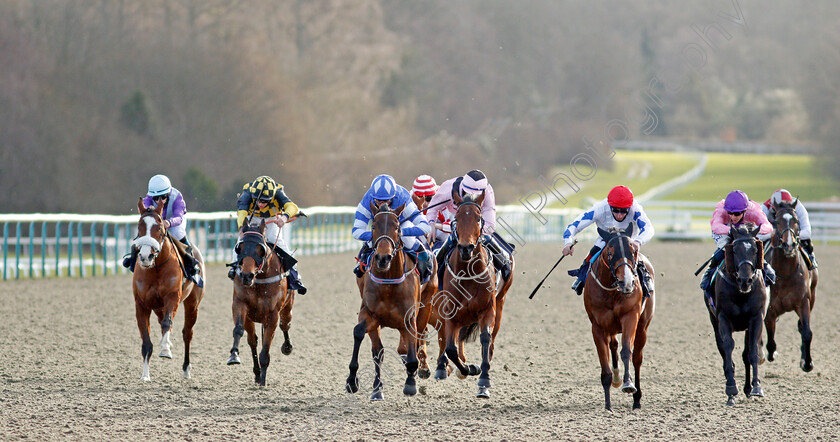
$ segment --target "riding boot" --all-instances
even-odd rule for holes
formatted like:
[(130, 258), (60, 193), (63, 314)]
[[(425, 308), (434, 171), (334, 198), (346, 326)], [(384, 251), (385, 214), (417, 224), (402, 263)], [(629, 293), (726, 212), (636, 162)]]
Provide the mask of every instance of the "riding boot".
[(808, 269), (811, 270), (819, 266), (818, 265), (813, 252), (813, 245), (811, 239), (802, 239), (800, 242), (802, 247), (807, 254), (809, 260)]
[(571, 288), (580, 296), (582, 293), (585, 284), (584, 284), (589, 267), (590, 266), (589, 257), (586, 258), (578, 270), (572, 270), (568, 272), (570, 276), (576, 276), (577, 278), (573, 284)]
[(450, 235), (446, 240), (438, 251), (436, 256), (438, 267), (440, 270), (445, 266), (445, 262), (450, 252), (456, 243), (454, 235)]
[(124, 259), (122, 263), (123, 267), (130, 269), (131, 272), (134, 272), (136, 262), (138, 253), (139, 253), (139, 249), (132, 245), (130, 251), (128, 255), (124, 257)]
[(641, 286), (643, 293), (643, 298), (648, 298), (654, 289), (653, 285), (653, 281), (643, 261), (639, 261), (637, 264), (637, 273), (640, 280)]
[(765, 262), (764, 267), (764, 274), (765, 286), (769, 286), (774, 284), (776, 280), (776, 275), (774, 270), (769, 262)]
[(424, 249), (417, 251), (417, 268), (420, 276), (421, 284), (425, 284), (430, 279), (433, 265), (431, 259), (429, 252)]
[(307, 293), (307, 289), (304, 285), (296, 268), (293, 267), (288, 270), (289, 274), (287, 278), (289, 287), (292, 290), (296, 290), (299, 294), (304, 295)]
[(365, 272), (363, 269), (363, 267), (367, 266), (367, 261), (372, 251), (372, 250), (368, 245), (366, 241), (362, 246), (358, 254), (357, 260), (357, 264), (353, 271), (357, 278), (362, 278)]
[(487, 245), (492, 253), (494, 266), (502, 272), (502, 278), (506, 281), (511, 277), (511, 261), (503, 254), (500, 246), (492, 234), (484, 237)]

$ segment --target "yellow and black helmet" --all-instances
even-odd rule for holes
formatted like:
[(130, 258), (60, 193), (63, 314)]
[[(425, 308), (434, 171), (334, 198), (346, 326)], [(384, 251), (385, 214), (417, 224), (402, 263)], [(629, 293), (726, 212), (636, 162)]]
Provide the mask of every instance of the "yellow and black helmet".
[(248, 190), (254, 199), (268, 202), (273, 199), (279, 186), (277, 184), (273, 179), (267, 176), (260, 176), (248, 185)]

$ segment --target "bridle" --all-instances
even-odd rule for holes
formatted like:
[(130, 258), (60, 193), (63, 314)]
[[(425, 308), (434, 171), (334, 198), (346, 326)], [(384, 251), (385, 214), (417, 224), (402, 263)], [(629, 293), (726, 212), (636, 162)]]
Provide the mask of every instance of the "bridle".
[[(266, 264), (271, 258), (269, 249), (265, 241), (265, 236), (261, 233), (257, 231), (245, 231), (243, 234), (243, 241), (239, 244), (244, 244), (248, 243), (263, 247), (264, 255), (261, 259), (257, 256), (249, 256), (257, 263), (257, 267), (255, 274), (259, 275), (264, 273), (264, 268)], [(241, 264), (244, 257), (240, 257), (238, 264)], [(251, 234), (251, 237), (247, 236)]]
[(401, 231), (399, 224), (399, 218), (396, 213), (386, 210), (375, 213), (373, 217), (374, 221), (378, 215), (389, 214), (396, 218), (397, 228), (396, 230), (397, 240), (395, 240), (386, 233), (384, 233), (375, 239), (372, 246), (373, 250), (377, 249), (379, 243), (384, 240), (390, 243), (392, 250), (389, 256), (393, 259), (402, 248)]
[[(791, 247), (794, 251), (798, 249), (800, 244), (799, 231), (799, 221), (794, 211), (785, 211), (785, 214), (791, 215), (790, 221), (787, 222), (787, 227), (786, 227), (780, 231), (778, 229), (774, 234), (773, 241), (771, 241), (771, 248), (786, 250), (788, 250), (788, 245), (784, 240), (785, 234), (788, 233), (793, 237)], [(779, 217), (778, 212), (774, 218), (778, 221)], [(796, 228), (791, 227), (795, 222)], [(778, 243), (780, 245), (775, 245), (774, 243)]]
[(152, 250), (151, 260), (154, 262), (160, 253), (164, 242), (165, 242), (168, 235), (162, 217), (154, 211), (146, 211), (141, 215), (139, 223), (143, 221), (144, 218), (152, 216), (156, 225), (158, 225), (162, 232), (160, 241), (152, 237), (151, 232), (147, 232), (147, 235), (139, 236), (139, 228), (138, 231), (138, 235), (134, 240), (134, 244), (138, 249), (143, 246), (149, 246)]
[(613, 282), (611, 287), (606, 287), (598, 278), (594, 271), (593, 266), (590, 267), (590, 275), (603, 290), (612, 291), (618, 290), (619, 286), (619, 279), (616, 273), (622, 266), (629, 266), (631, 273), (635, 271), (637, 265), (636, 261), (628, 257), (629, 253), (625, 250), (625, 244), (621, 241), (618, 242), (618, 251), (609, 262), (605, 258), (605, 253), (612, 242), (618, 239), (625, 238), (629, 241), (629, 237), (622, 235), (616, 235), (608, 240), (600, 253), (599, 264), (606, 265), (610, 271)]
[[(452, 279), (456, 281), (469, 280), (479, 280), (480, 277), (490, 272), (490, 266), (482, 260), (483, 256), (480, 249), (484, 247), (480, 234), (479, 239), (476, 243), (475, 247), (472, 251), (469, 260), (463, 261), (466, 265), (468, 270), (467, 273), (472, 269), (472, 264), (477, 258), (485, 263), (483, 272), (476, 274), (467, 274), (465, 277), (463, 270), (457, 275), (452, 268), (448, 258), (445, 263), (446, 268)], [(473, 201), (462, 201), (458, 206), (455, 216), (451, 223), (454, 234), (458, 237), (458, 229), (457, 216), (462, 207), (473, 205), (477, 208), (480, 221), (479, 234), (483, 227), (484, 221), (482, 214), (482, 206)]]

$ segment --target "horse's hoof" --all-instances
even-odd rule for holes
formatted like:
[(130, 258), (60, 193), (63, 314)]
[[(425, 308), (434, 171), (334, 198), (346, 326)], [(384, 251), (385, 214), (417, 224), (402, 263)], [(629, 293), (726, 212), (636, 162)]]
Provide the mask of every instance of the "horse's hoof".
[(140, 381), (145, 382), (150, 382), (150, 376), (141, 376)]
[(164, 350), (163, 349), (159, 355), (159, 357), (163, 358), (172, 359), (172, 355), (171, 350), (167, 349)]
[(612, 372), (613, 375), (612, 380), (612, 386), (613, 388), (617, 388), (621, 386), (621, 378), (620, 373), (618, 369), (613, 369)]
[(284, 342), (281, 347), (281, 351), (283, 355), (288, 355), (292, 353), (293, 347), (291, 343), (289, 342)]
[(482, 372), (481, 371), (480, 367), (474, 364), (470, 364), (467, 368), (468, 368), (468, 375), (470, 376), (474, 376), (478, 375)]
[(628, 383), (623, 384), (621, 388), (621, 391), (625, 393), (630, 394), (636, 393), (637, 389), (634, 385), (628, 382)]
[(436, 380), (443, 380), (447, 379), (448, 375), (445, 369), (438, 369), (435, 371), (434, 378)]
[(779, 355), (777, 351), (773, 351), (768, 354), (767, 359), (768, 361), (772, 362), (776, 359), (777, 359)]
[(735, 397), (737, 396), (731, 395), (728, 398), (726, 405), (729, 406), (734, 406), (735, 404)]
[(800, 366), (803, 371), (808, 372), (812, 371), (814, 367), (812, 362), (808, 363), (803, 359), (801, 359), (800, 362)]
[(350, 393), (354, 393), (358, 392), (359, 388), (358, 382), (357, 380), (351, 381), (349, 379), (345, 386), (347, 392)]
[(479, 388), (490, 388), (491, 386), (490, 379), (488, 378), (480, 378), (477, 384)]
[(422, 369), (418, 370), (418, 376), (422, 379), (427, 379), (431, 376), (431, 372), (430, 369)]
[(478, 392), (476, 396), (478, 398), (483, 398), (488, 399), (490, 398), (490, 394), (488, 388), (484, 387), (478, 387)]
[(469, 372), (467, 369), (467, 373), (462, 373), (460, 369), (456, 369), (455, 372), (456, 375), (458, 379), (464, 380), (468, 376)]
[(382, 401), (384, 400), (384, 396), (381, 390), (375, 390), (371, 395), (370, 397), (370, 401)]
[(765, 395), (762, 387), (760, 385), (752, 388), (749, 394), (751, 398), (755, 398), (764, 397)]
[(412, 385), (406, 384), (403, 391), (404, 395), (409, 396), (413, 396), (417, 394), (417, 389), (416, 385)]
[(189, 365), (183, 372), (183, 377), (187, 379), (190, 379), (191, 377), (191, 368)]
[(227, 365), (237, 365), (241, 364), (241, 360), (238, 355), (239, 354), (232, 354), (227, 362)]

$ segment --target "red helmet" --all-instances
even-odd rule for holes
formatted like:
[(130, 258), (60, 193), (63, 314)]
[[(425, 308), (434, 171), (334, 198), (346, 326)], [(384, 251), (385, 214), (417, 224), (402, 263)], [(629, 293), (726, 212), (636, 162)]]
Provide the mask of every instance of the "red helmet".
[(630, 208), (633, 203), (633, 194), (631, 190), (625, 186), (616, 186), (610, 190), (607, 197), (608, 203), (611, 207), (624, 208)]

